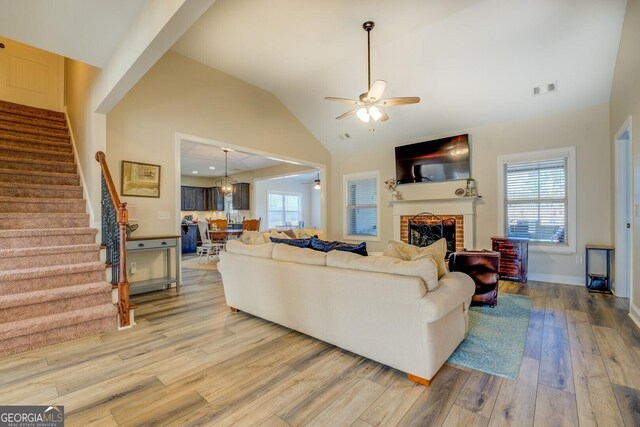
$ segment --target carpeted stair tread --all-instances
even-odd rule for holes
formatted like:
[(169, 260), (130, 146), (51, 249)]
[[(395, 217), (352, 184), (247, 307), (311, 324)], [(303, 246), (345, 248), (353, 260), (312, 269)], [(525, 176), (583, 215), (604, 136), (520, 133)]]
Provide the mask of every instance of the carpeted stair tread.
[(78, 186), (64, 185), (40, 184), (23, 183), (19, 185), (15, 183), (0, 182), (0, 197), (29, 198), (51, 198), (53, 197), (63, 199), (83, 199), (82, 187)]
[(53, 246), (49, 246), (22, 248), (0, 249), (0, 260), (4, 259), (30, 257), (42, 255), (43, 253), (48, 254), (65, 254), (80, 253), (94, 251), (96, 252), (100, 250), (100, 245), (94, 243), (90, 244), (71, 245)]
[(73, 163), (74, 161), (74, 157), (72, 153), (67, 153), (51, 151), (44, 149), (36, 149), (28, 147), (14, 147), (7, 144), (0, 140), (0, 151), (6, 156), (37, 160), (35, 161), (44, 160), (53, 160), (55, 161)]
[(69, 133), (66, 128), (58, 129), (44, 127), (29, 123), (23, 123), (5, 120), (0, 117), (0, 133), (4, 130), (44, 136), (59, 137), (63, 139), (69, 138)]
[(0, 230), (16, 229), (53, 228), (66, 228), (89, 227), (89, 215), (85, 213), (49, 213), (45, 214), (39, 213), (0, 213)]
[(86, 213), (86, 202), (81, 199), (38, 198), (30, 197), (8, 197), (0, 196), (0, 212), (27, 213), (39, 213), (43, 214), (54, 213)]
[(89, 295), (107, 293), (110, 295), (112, 291), (112, 285), (105, 281), (98, 282), (71, 286), (16, 294), (4, 295), (0, 295), (0, 310), (15, 307), (38, 304), (57, 300)]
[(2, 143), (3, 147), (24, 148), (29, 148), (43, 150), (49, 150), (62, 153), (72, 153), (72, 145), (69, 143), (35, 141), (28, 138), (14, 137), (5, 137), (0, 134), (0, 143)]
[(86, 307), (71, 311), (35, 318), (0, 324), (0, 340), (5, 340), (21, 336), (28, 335), (75, 324), (82, 323), (107, 317), (115, 317), (115, 306), (109, 303), (98, 306)]
[(29, 116), (44, 118), (55, 121), (65, 122), (65, 118), (64, 113), (40, 108), (28, 106), (20, 104), (13, 103), (6, 101), (0, 100), (0, 111), (10, 112), (15, 114), (19, 114)]
[(45, 176), (51, 173), (65, 174), (69, 174), (73, 175), (77, 174), (77, 167), (75, 163), (61, 162), (53, 160), (38, 160), (10, 157), (3, 154), (4, 155), (0, 155), (0, 171), (12, 172), (17, 170), (24, 174), (40, 174)]
[(0, 108), (0, 120), (9, 121), (16, 123), (35, 125), (45, 128), (55, 129), (62, 130), (67, 130), (67, 126), (66, 121), (54, 120), (46, 118), (42, 118), (35, 116), (28, 116), (14, 112), (10, 111), (4, 110)]
[(0, 357), (21, 353), (44, 347), (90, 336), (96, 335), (116, 329), (115, 313), (114, 315), (95, 320), (49, 330), (29, 335), (22, 336), (3, 341), (0, 347)]
[(100, 271), (104, 272), (105, 268), (104, 262), (94, 261), (94, 262), (70, 264), (68, 265), (59, 265), (26, 269), (22, 269), (5, 271), (0, 271), (0, 286), (4, 283), (11, 281), (30, 279), (43, 278), (54, 276), (62, 276), (68, 274)]
[(0, 239), (5, 238), (34, 237), (41, 237), (44, 239), (51, 236), (66, 235), (84, 235), (84, 234), (96, 236), (98, 229), (87, 227), (76, 227), (74, 228), (48, 228), (36, 229), (14, 230), (0, 230)]
[(0, 128), (0, 138), (7, 139), (15, 139), (32, 141), (36, 141), (44, 143), (70, 143), (70, 136), (63, 136), (56, 134), (49, 134), (41, 133), (43, 134), (30, 133), (18, 130)]

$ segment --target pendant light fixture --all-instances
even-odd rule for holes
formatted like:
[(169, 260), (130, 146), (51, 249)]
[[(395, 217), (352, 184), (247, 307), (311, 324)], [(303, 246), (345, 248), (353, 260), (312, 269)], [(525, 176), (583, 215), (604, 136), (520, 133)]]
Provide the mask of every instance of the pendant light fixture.
[(314, 181), (314, 189), (319, 190), (321, 189), (321, 181), (319, 177), (319, 173), (318, 172), (317, 177)]
[(226, 195), (231, 194), (233, 190), (233, 185), (237, 182), (228, 176), (228, 170), (227, 166), (229, 149), (223, 148), (222, 150), (225, 154), (225, 173), (224, 177), (217, 179), (215, 183), (217, 187), (220, 187), (222, 192)]

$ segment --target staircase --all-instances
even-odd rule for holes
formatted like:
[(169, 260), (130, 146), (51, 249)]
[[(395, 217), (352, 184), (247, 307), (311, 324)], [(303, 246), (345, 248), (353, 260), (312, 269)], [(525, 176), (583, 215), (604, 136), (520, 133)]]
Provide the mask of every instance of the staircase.
[(112, 301), (112, 285), (105, 281), (105, 263), (100, 261), (100, 245), (96, 244), (96, 229), (89, 228), (89, 220), (64, 114), (56, 112), (0, 101), (0, 357), (81, 337), (116, 329), (116, 309)]

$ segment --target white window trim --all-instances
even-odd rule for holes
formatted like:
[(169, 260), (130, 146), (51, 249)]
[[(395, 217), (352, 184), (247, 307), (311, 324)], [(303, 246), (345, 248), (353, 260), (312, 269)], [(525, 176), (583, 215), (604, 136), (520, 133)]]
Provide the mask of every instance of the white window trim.
[[(369, 171), (367, 172), (355, 173), (343, 175), (343, 239), (353, 241), (380, 241), (380, 175), (379, 171)], [(348, 181), (356, 179), (365, 179), (368, 178), (376, 178), (376, 189), (377, 193), (376, 202), (376, 227), (377, 233), (375, 236), (371, 235), (348, 235), (348, 216), (347, 212), (348, 200), (348, 194), (347, 185)]]
[(534, 252), (557, 254), (569, 254), (576, 253), (577, 241), (576, 236), (577, 226), (576, 203), (576, 187), (577, 183), (576, 164), (576, 150), (575, 146), (529, 152), (498, 156), (498, 226), (499, 234), (506, 236), (505, 213), (505, 198), (504, 177), (505, 164), (517, 162), (544, 160), (563, 157), (567, 157), (567, 231), (568, 237), (567, 244), (563, 245), (545, 243), (533, 241), (529, 242), (529, 251)]
[[(301, 218), (303, 213), (302, 204), (303, 194), (301, 193), (285, 191), (269, 190), (267, 191), (266, 210), (266, 216), (267, 222), (266, 220), (267, 227), (271, 221), (269, 217), (271, 212), (269, 208), (269, 196), (271, 195), (296, 196), (300, 197), (299, 214)], [(286, 218), (286, 209), (282, 211), (285, 213)]]

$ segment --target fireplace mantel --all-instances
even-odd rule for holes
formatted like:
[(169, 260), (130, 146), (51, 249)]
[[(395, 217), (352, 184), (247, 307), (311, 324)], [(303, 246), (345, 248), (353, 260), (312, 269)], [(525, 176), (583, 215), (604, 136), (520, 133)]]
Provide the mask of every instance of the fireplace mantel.
[(394, 223), (394, 240), (400, 240), (401, 232), (400, 228), (401, 216), (414, 215), (424, 212), (429, 212), (435, 215), (464, 215), (464, 247), (470, 249), (475, 248), (475, 204), (481, 197), (456, 197), (454, 198), (424, 199), (400, 200), (394, 200), (389, 202), (393, 209)]

